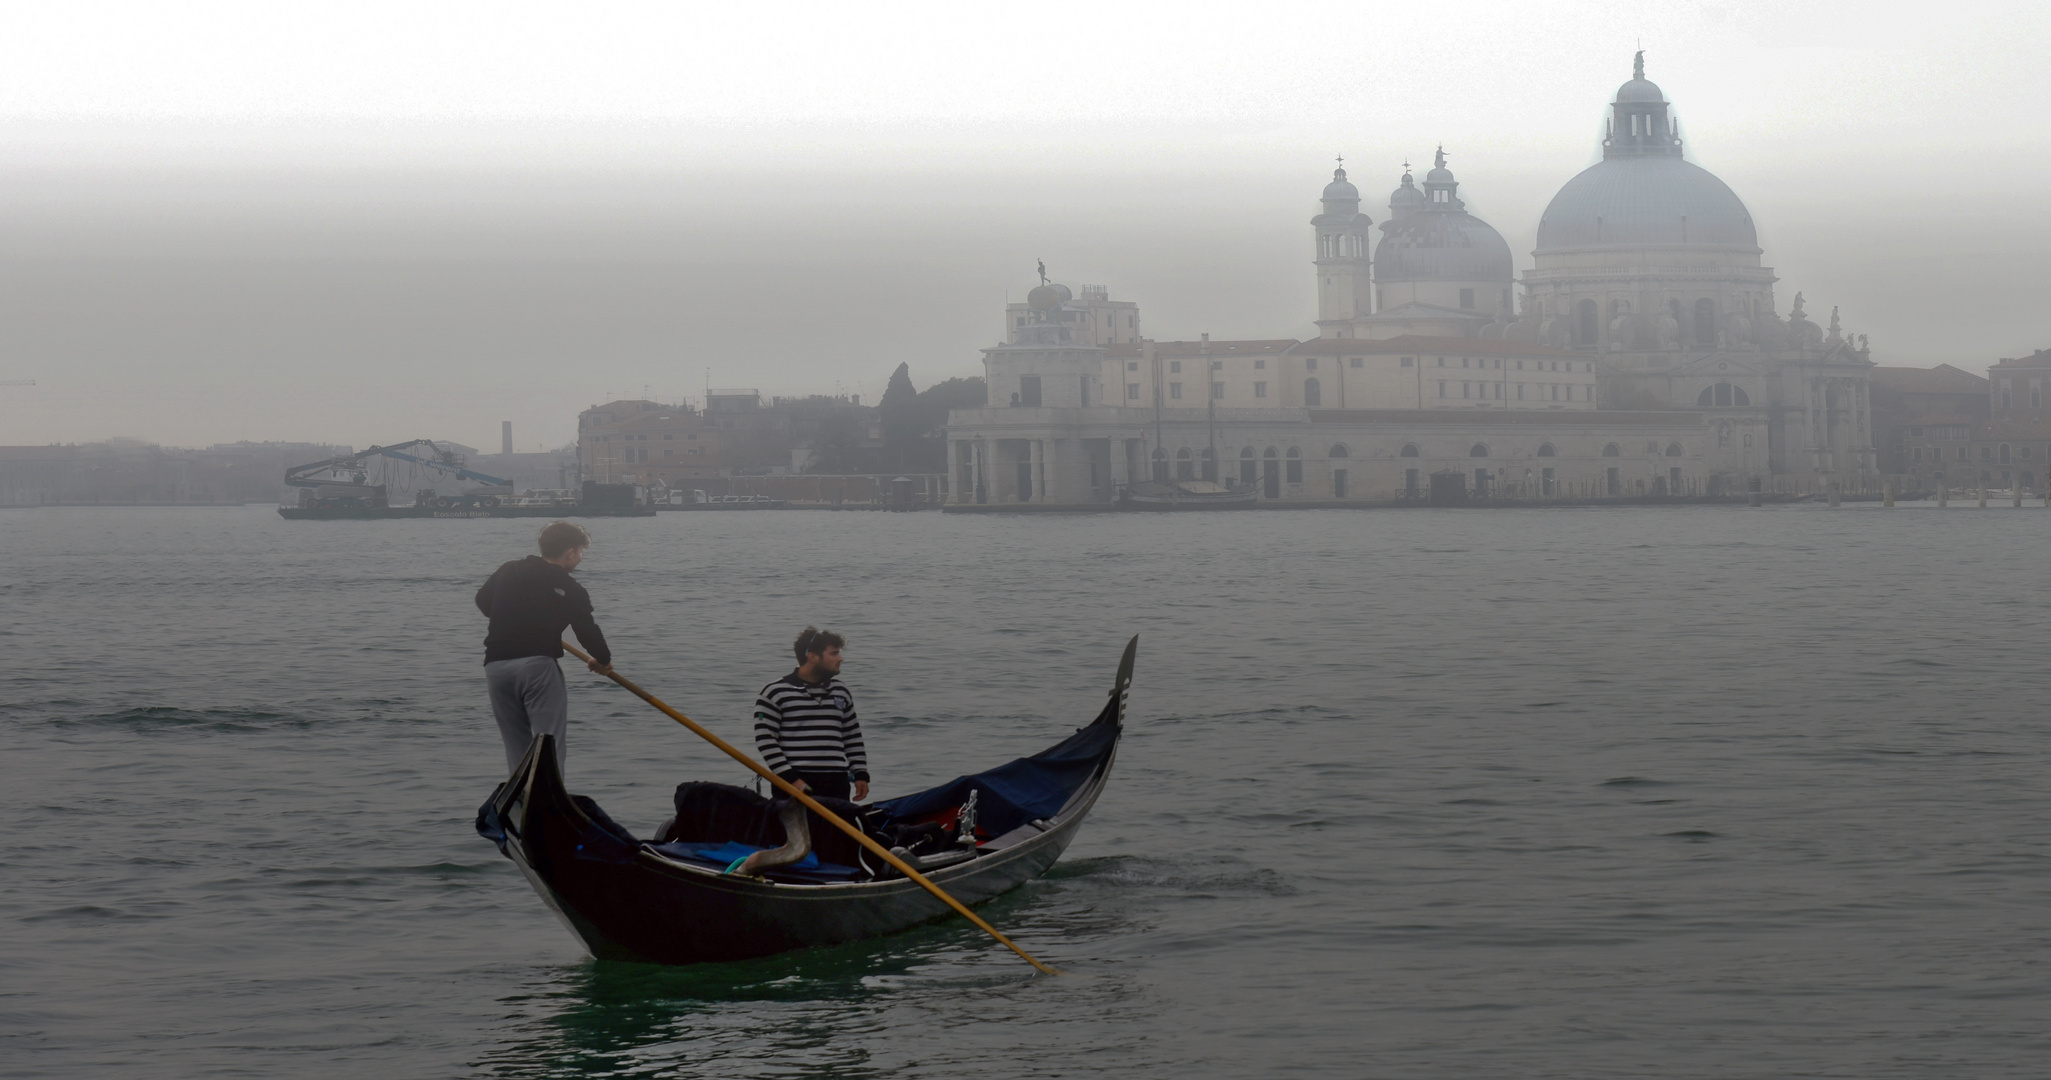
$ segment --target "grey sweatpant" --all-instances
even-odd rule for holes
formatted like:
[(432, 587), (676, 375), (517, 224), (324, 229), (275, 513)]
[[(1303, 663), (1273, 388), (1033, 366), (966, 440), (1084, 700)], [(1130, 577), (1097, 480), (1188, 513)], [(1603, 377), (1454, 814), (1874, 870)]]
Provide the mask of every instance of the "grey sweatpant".
[(486, 681), (492, 707), (503, 740), (509, 776), (525, 755), (535, 735), (552, 734), (560, 769), (566, 762), (565, 736), (567, 717), (567, 695), (565, 682), (555, 658), (535, 655), (485, 664)]

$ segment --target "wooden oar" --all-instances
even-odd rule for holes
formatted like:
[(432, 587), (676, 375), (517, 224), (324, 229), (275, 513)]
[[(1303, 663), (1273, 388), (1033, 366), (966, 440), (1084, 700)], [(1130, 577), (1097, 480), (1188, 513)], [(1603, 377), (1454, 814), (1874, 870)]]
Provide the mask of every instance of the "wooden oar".
[[(888, 849), (744, 753), (616, 672), (606, 671), (606, 676), (736, 760), (849, 836), (970, 921), (1043, 973), (1060, 974), (1058, 970), (1043, 964)], [(567, 651), (588, 664), (593, 662), (591, 656), (565, 640), (562, 644)]]

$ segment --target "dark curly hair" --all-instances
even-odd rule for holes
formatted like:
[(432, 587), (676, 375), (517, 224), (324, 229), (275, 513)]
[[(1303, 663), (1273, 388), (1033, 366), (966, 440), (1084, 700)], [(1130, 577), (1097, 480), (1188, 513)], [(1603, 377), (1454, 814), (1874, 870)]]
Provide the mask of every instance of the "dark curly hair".
[(793, 646), (797, 661), (802, 666), (810, 654), (822, 654), (829, 648), (844, 648), (845, 640), (841, 635), (808, 626), (798, 635)]

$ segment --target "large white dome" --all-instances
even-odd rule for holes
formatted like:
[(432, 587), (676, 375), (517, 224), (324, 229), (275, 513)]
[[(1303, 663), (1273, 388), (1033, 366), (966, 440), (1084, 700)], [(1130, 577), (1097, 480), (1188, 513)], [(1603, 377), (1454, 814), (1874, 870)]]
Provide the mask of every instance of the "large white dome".
[(1702, 247), (1758, 253), (1756, 228), (1742, 200), (1714, 174), (1675, 155), (1611, 156), (1576, 175), (1555, 195), (1542, 216), (1537, 235), (1536, 252), (1541, 254), (1571, 249), (1634, 247)]

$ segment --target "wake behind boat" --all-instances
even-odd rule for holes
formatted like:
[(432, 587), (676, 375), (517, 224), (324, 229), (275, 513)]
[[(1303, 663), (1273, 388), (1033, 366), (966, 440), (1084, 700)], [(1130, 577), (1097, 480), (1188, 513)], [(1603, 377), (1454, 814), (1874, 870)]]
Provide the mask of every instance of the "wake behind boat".
[[(596, 958), (676, 964), (740, 959), (888, 934), (949, 915), (950, 909), (913, 880), (868, 858), (862, 848), (812, 816), (730, 785), (695, 783), (678, 788), (677, 815), (655, 838), (637, 839), (589, 799), (566, 792), (550, 736), (543, 735), (479, 811), (476, 829), (518, 865), (548, 905)], [(1045, 751), (946, 784), (863, 808), (829, 799), (828, 807), (903, 853), (916, 870), (965, 904), (986, 901), (1046, 872), (1065, 850), (1107, 783), (1115, 756), (1136, 649), (1136, 637), (1125, 649), (1109, 699), (1094, 721)], [(757, 874), (728, 872), (783, 861)]]

